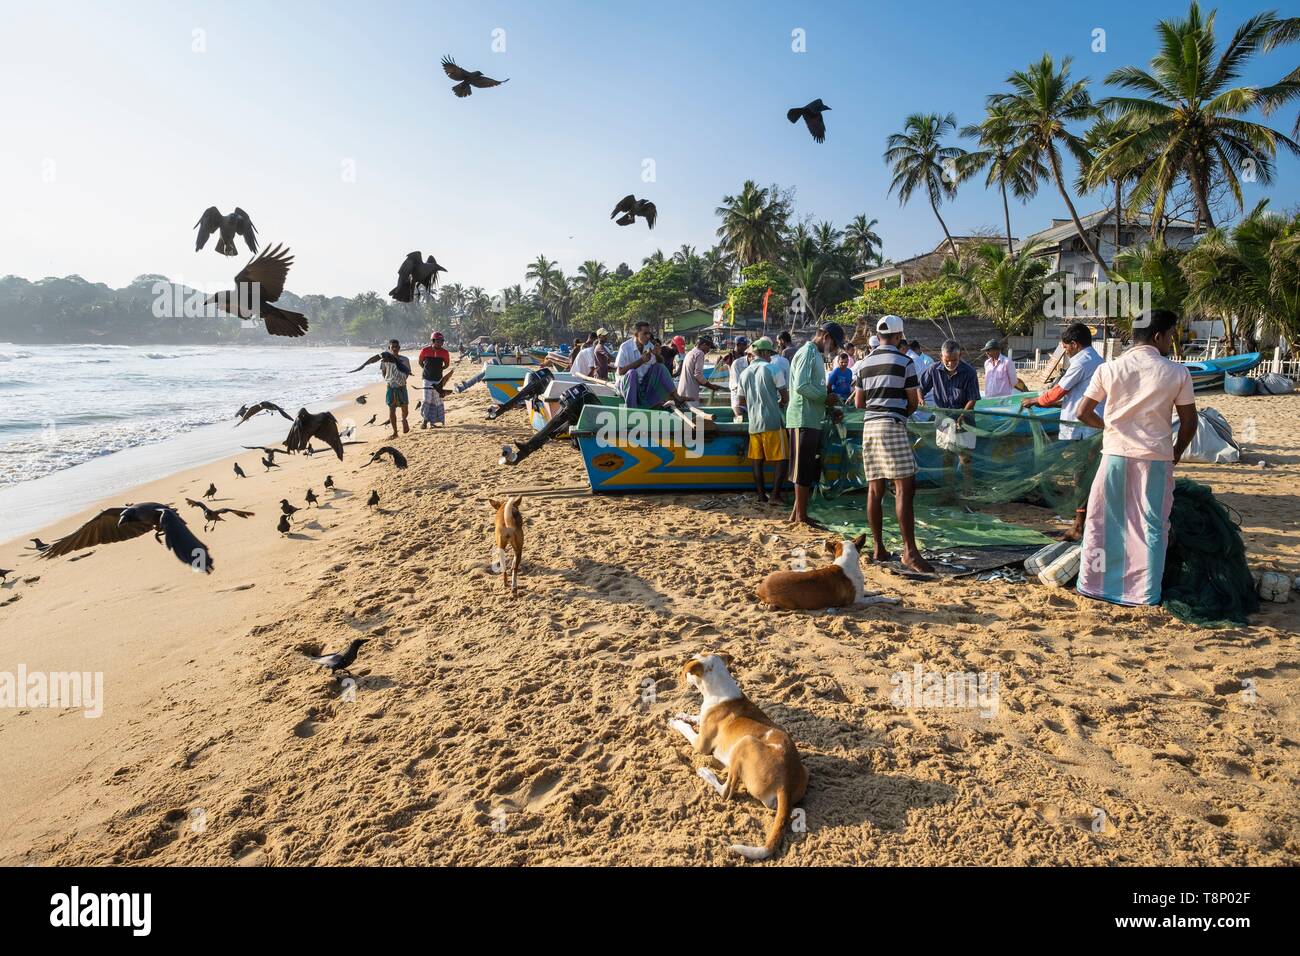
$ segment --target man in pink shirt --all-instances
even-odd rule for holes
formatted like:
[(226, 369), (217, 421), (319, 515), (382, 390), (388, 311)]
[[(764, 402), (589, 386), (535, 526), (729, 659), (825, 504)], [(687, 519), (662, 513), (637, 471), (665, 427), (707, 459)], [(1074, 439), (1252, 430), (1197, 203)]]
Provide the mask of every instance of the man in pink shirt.
[[(1132, 347), (1120, 358), (1098, 368), (1084, 394), (1077, 421), (1103, 431), (1102, 459), (1090, 490), (1077, 585), (1080, 594), (1125, 605), (1147, 605), (1160, 603), (1174, 482), (1174, 467), (1196, 433), (1198, 421), (1189, 369), (1166, 358), (1171, 349), (1179, 318), (1172, 312), (1156, 310), (1134, 321)], [(1171, 421), (1176, 411), (1179, 423), (1177, 438), (1173, 437)], [(1104, 423), (1095, 410), (1104, 400), (1106, 411)]]
[(1002, 354), (1000, 342), (994, 338), (985, 343), (984, 350), (986, 355), (984, 385), (984, 398), (990, 398), (1011, 395), (1014, 391), (1018, 378), (1013, 361)]

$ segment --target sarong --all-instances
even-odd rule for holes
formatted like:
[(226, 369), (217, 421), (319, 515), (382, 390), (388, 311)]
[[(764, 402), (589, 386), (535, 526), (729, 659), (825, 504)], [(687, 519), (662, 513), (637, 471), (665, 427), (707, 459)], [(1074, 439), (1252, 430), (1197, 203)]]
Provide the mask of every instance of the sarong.
[(1077, 590), (1085, 596), (1129, 606), (1159, 604), (1161, 597), (1174, 484), (1174, 463), (1104, 455), (1091, 487), (1083, 539)]
[(444, 423), (445, 415), (445, 408), (443, 400), (437, 389), (437, 383), (433, 381), (424, 381), (424, 397), (421, 407), (422, 420), (434, 425)]
[(671, 397), (674, 383), (671, 376), (663, 364), (657, 362), (628, 371), (621, 382), (621, 393), (628, 408), (655, 408), (660, 406)]

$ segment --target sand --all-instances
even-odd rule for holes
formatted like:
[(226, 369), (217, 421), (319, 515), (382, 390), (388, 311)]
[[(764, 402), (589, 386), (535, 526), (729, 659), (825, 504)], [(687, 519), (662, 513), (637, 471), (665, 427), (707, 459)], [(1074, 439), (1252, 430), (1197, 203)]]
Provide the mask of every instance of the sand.
[[(751, 598), (755, 583), (824, 536), (788, 530), (781, 512), (734, 495), (524, 498), (528, 537), (519, 597), (511, 599), (488, 569), (489, 496), (510, 487), (582, 484), (578, 455), (556, 443), (511, 472), (496, 463), (502, 441), (527, 434), (523, 413), (485, 423), (486, 392), (480, 387), (448, 400), (450, 428), (401, 436), (411, 469), (361, 465), (363, 448), (348, 448), (348, 459), (291, 457), (267, 477), (252, 452), (239, 458), (250, 478), (237, 481), (227, 460), (138, 488), (128, 500), (195, 498), (213, 480), (221, 503), (257, 512), (206, 533), (216, 571), (201, 578), (147, 538), (100, 548), (83, 561), (35, 561), (18, 541), (0, 545), (0, 565), (40, 579), (0, 588), (0, 669), (103, 671), (104, 714), (88, 720), (78, 710), (0, 709), (0, 864), (646, 864), (651, 865), (1288, 864), (1300, 863), (1297, 603), (1266, 606), (1249, 628), (1212, 631), (1184, 625), (1158, 609), (1121, 609), (1034, 584), (913, 582), (869, 567), (867, 586), (901, 597), (905, 604), (830, 614), (767, 612)], [(705, 765), (665, 723), (700, 700), (677, 674), (692, 653), (727, 650), (742, 687), (795, 738), (811, 776), (799, 831), (772, 863), (746, 864), (726, 851), (730, 842), (760, 842), (771, 814), (745, 795), (726, 805), (692, 771)], [(1240, 514), (1254, 565), (1300, 574), (1300, 396), (1249, 399), (1202, 395), (1247, 436), (1247, 465), (1187, 465), (1181, 472), (1209, 484)], [(892, 674), (923, 671), (998, 674), (1000, 691), (995, 715), (964, 707), (897, 709), (890, 700)], [(274, 531), (280, 497), (298, 502), (329, 473), (340, 487), (286, 539)], [(347, 688), (312, 667), (303, 655), (341, 648), (356, 635), (368, 638)], [(97, 507), (40, 533), (48, 541), (85, 520)], [(1052, 514), (1025, 507), (1016, 516), (1060, 529)], [(379, 514), (363, 506), (371, 488), (383, 495)], [(383, 401), (376, 385), (360, 421)], [(382, 445), (386, 432), (370, 427), (362, 436)]]

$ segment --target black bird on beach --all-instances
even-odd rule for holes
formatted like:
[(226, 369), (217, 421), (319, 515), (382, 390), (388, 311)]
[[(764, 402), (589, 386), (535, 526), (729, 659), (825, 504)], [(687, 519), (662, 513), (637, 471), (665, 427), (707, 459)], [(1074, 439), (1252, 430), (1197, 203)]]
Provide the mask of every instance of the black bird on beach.
[(323, 483), (325, 488), (332, 490), (334, 487), (334, 483), (331, 475), (327, 475), (325, 478)]
[(268, 473), (273, 468), (279, 468), (280, 466), (274, 462), (273, 456), (261, 459), (261, 462)]
[(235, 475), (239, 478), (243, 478), (247, 477), (245, 473), (242, 469), (240, 465), (236, 462), (234, 465), (234, 471)]
[(355, 662), (360, 646), (368, 642), (368, 639), (353, 639), (346, 650), (340, 653), (329, 654), (310, 658), (311, 662), (327, 669), (334, 673), (340, 671), (347, 671), (351, 664)]
[(368, 461), (360, 467), (365, 467), (386, 455), (390, 456), (395, 466), (400, 470), (407, 468), (408, 464), (406, 456), (396, 448), (391, 446), (383, 446), (373, 453)]
[(787, 117), (790, 123), (796, 124), (802, 117), (812, 137), (816, 142), (821, 143), (825, 141), (826, 129), (822, 113), (831, 109), (819, 98), (800, 108), (793, 108), (787, 111)]
[(356, 400), (357, 404), (361, 405), (365, 405), (367, 401), (367, 396), (363, 394), (358, 396)]
[(238, 420), (236, 427), (258, 414), (265, 412), (277, 412), (286, 419), (292, 421), (292, 417), (282, 408), (276, 404), (268, 401), (264, 401), (251, 405), (244, 405), (236, 414)]
[(283, 535), (287, 535), (291, 529), (291, 525), (287, 515), (282, 514), (279, 519), (277, 525), (277, 530)]
[(431, 255), (424, 259), (421, 252), (417, 250), (409, 253), (399, 268), (397, 284), (388, 294), (397, 301), (408, 303), (412, 302), (418, 294), (418, 289), (423, 288), (425, 297), (430, 296), (432, 288), (437, 286), (439, 272), (449, 271), (437, 263), (435, 257)]
[(6, 580), (8, 574), (12, 573), (12, 569), (4, 569), (0, 568), (0, 581)]
[(214, 251), (227, 256), (237, 256), (237, 249), (233, 239), (237, 235), (243, 239), (250, 253), (257, 253), (256, 230), (246, 212), (237, 206), (232, 214), (223, 216), (217, 207), (213, 206), (206, 209), (194, 227), (199, 230), (196, 243), (196, 252), (202, 250), (211, 234), (216, 231), (220, 234)]
[(241, 446), (248, 450), (256, 450), (261, 451), (273, 460), (276, 455), (285, 455), (290, 454), (285, 448), (281, 447), (253, 446)]
[(281, 499), (280, 503), (282, 513), (286, 516), (292, 519), (293, 516), (299, 508), (289, 503), (287, 499)]
[(202, 497), (209, 500), (213, 499), (218, 491), (214, 483), (210, 483), (209, 487), (205, 492)]
[(246, 518), (254, 516), (253, 512), (240, 510), (231, 508), (211, 509), (199, 501), (187, 498), (186, 503), (202, 510), (205, 518), (204, 531), (210, 530), (215, 527), (215, 523), (224, 520), (221, 515), (229, 513), (241, 518)]
[(32, 542), (32, 549), (33, 549), (39, 552), (43, 552), (50, 546), (45, 543), (39, 538), (34, 538), (29, 540)]
[(378, 506), (380, 501), (380, 497), (376, 489), (372, 491), (367, 501), (367, 506), (373, 508)]
[(313, 457), (317, 450), (309, 443), (305, 451), (306, 457)]
[(654, 203), (644, 199), (638, 200), (634, 195), (630, 194), (619, 201), (610, 215), (611, 220), (623, 213), (616, 221), (618, 225), (625, 226), (633, 224), (638, 216), (645, 219), (649, 228), (654, 229), (657, 216), (657, 209)]
[(317, 504), (318, 498), (312, 490), (311, 488), (308, 488), (305, 496), (305, 500), (309, 506), (313, 506)]
[(290, 451), (298, 451), (307, 448), (313, 438), (321, 440), (335, 452), (339, 460), (343, 459), (343, 444), (339, 432), (338, 424), (333, 414), (327, 411), (315, 414), (309, 413), (305, 408), (301, 408), (283, 444)]
[(376, 424), (377, 419), (377, 415), (373, 415), (365, 424), (368, 426)]
[(441, 62), (442, 67), (447, 76), (456, 82), (451, 91), (459, 98), (469, 97), (472, 93), (472, 87), (481, 89), (496, 87), (509, 80), (497, 80), (486, 76), (480, 71), (467, 71), (457, 65), (450, 56), (444, 56)]
[(180, 561), (206, 573), (211, 573), (214, 563), (211, 552), (192, 532), (176, 510), (169, 504), (146, 502), (120, 508), (105, 509), (78, 529), (48, 546), (41, 555), (42, 559), (60, 557), (78, 550), (135, 538), (152, 531), (159, 542), (164, 544)]
[(296, 337), (304, 335), (308, 329), (308, 321), (305, 316), (273, 305), (283, 294), (286, 277), (293, 260), (288, 250), (277, 244), (264, 251), (244, 267), (235, 278), (236, 289), (214, 293), (205, 299), (205, 303), (214, 304), (223, 312), (242, 319), (262, 318), (268, 332), (273, 335)]

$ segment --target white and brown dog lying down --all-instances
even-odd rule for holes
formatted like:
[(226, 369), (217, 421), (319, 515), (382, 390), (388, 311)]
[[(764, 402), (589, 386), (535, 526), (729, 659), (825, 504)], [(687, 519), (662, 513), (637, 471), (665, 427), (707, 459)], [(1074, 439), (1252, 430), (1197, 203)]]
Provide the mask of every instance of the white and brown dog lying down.
[(697, 655), (683, 665), (683, 679), (702, 693), (703, 699), (699, 716), (680, 713), (668, 724), (684, 735), (696, 753), (710, 755), (727, 769), (727, 781), (723, 785), (709, 768), (698, 768), (697, 773), (728, 801), (740, 786), (776, 813), (764, 846), (731, 845), (730, 849), (751, 860), (767, 859), (775, 853), (791, 817), (791, 808), (805, 796), (809, 776), (790, 737), (772, 722), (757, 706), (747, 699), (729, 671), (733, 659), (727, 654)]
[(865, 533), (851, 540), (828, 540), (825, 546), (828, 553), (833, 556), (834, 563), (825, 567), (804, 571), (780, 571), (769, 574), (757, 587), (757, 597), (762, 603), (777, 608), (793, 610), (814, 610), (835, 607), (864, 606), (879, 604), (898, 604), (900, 599), (865, 591), (865, 583), (860, 564), (860, 554), (866, 539)]

